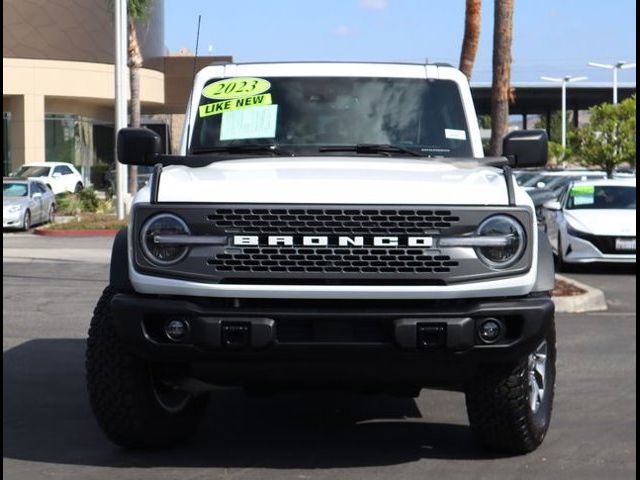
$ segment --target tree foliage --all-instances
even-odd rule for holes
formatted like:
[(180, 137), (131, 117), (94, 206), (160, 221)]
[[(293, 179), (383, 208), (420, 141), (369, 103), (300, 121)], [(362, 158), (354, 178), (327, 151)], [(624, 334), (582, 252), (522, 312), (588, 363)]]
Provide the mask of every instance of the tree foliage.
[[(562, 114), (561, 110), (555, 110), (550, 116), (549, 138), (550, 142), (561, 143), (562, 129)], [(566, 117), (567, 139), (570, 134), (575, 128), (573, 124), (573, 112), (568, 111)], [(540, 129), (547, 129), (547, 123), (546, 116), (541, 115), (534, 125), (535, 128)]]
[(615, 167), (626, 163), (635, 167), (636, 147), (636, 95), (629, 98), (616, 105), (608, 103), (604, 103), (590, 108), (591, 119), (589, 124), (571, 133), (570, 138), (573, 153), (578, 161), (587, 166), (594, 166), (602, 168), (610, 177)]

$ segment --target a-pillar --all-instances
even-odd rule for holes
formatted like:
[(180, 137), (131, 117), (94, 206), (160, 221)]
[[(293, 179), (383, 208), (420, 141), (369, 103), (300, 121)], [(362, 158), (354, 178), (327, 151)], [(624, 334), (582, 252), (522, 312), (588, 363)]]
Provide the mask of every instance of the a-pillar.
[(9, 97), (8, 105), (11, 116), (9, 129), (12, 171), (25, 164), (45, 161), (45, 95), (27, 94), (25, 95), (17, 95)]

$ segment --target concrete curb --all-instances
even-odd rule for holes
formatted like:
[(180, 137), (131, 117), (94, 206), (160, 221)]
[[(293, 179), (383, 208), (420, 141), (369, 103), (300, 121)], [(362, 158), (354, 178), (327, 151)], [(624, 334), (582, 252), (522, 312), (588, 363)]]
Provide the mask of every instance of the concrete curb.
[(44, 228), (37, 228), (33, 230), (34, 234), (43, 236), (62, 237), (77, 237), (114, 236), (120, 231), (115, 229), (95, 230), (68, 229), (66, 230), (56, 230)]
[(577, 313), (593, 311), (599, 311), (608, 310), (604, 293), (600, 290), (582, 283), (570, 278), (560, 275), (556, 275), (557, 278), (586, 291), (584, 294), (572, 296), (552, 297), (555, 305), (555, 311), (563, 313)]

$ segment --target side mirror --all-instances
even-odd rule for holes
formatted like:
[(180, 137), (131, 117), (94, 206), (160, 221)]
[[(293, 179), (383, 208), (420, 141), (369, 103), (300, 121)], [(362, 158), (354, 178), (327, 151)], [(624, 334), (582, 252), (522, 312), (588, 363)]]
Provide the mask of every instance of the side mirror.
[(117, 149), (118, 159), (121, 163), (129, 165), (154, 165), (156, 155), (163, 153), (161, 137), (152, 130), (146, 128), (124, 128), (118, 131), (117, 142)]
[(513, 158), (513, 166), (518, 168), (535, 167), (542, 167), (546, 165), (548, 158), (548, 138), (545, 130), (515, 130), (505, 136), (503, 142), (503, 154), (504, 156)]
[(547, 209), (548, 210), (557, 211), (561, 210), (561, 203), (555, 200), (551, 200), (549, 201), (548, 201), (543, 204), (543, 208)]
[(62, 176), (63, 175), (59, 172), (54, 172), (52, 175), (53, 178), (58, 178)]
[(32, 198), (35, 199), (41, 198), (42, 197), (42, 193), (38, 192), (36, 192), (32, 194)]
[(536, 183), (536, 188), (541, 189), (545, 187), (547, 183), (540, 181)]

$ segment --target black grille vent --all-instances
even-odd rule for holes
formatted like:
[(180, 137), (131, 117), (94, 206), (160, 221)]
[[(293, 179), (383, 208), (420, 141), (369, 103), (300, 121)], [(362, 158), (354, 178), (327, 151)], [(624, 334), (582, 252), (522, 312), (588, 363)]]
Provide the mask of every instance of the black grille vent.
[(636, 237), (626, 237), (604, 236), (589, 234), (581, 232), (577, 235), (581, 238), (590, 242), (604, 254), (626, 254), (635, 253), (635, 250), (622, 250), (616, 249), (616, 239), (621, 238), (627, 240), (633, 239)]
[(206, 216), (217, 230), (230, 233), (255, 234), (295, 234), (302, 235), (325, 234), (376, 235), (419, 235), (429, 231), (449, 228), (461, 219), (449, 210), (403, 209), (342, 209), (338, 208), (322, 209), (273, 209), (221, 208)]
[(311, 273), (392, 274), (390, 275), (407, 274), (446, 273), (458, 266), (458, 262), (445, 255), (436, 254), (430, 255), (425, 250), (413, 248), (338, 248), (324, 247), (320, 248), (264, 247), (242, 248), (242, 253), (220, 253), (208, 260), (208, 264), (214, 267), (217, 272), (232, 272)]

